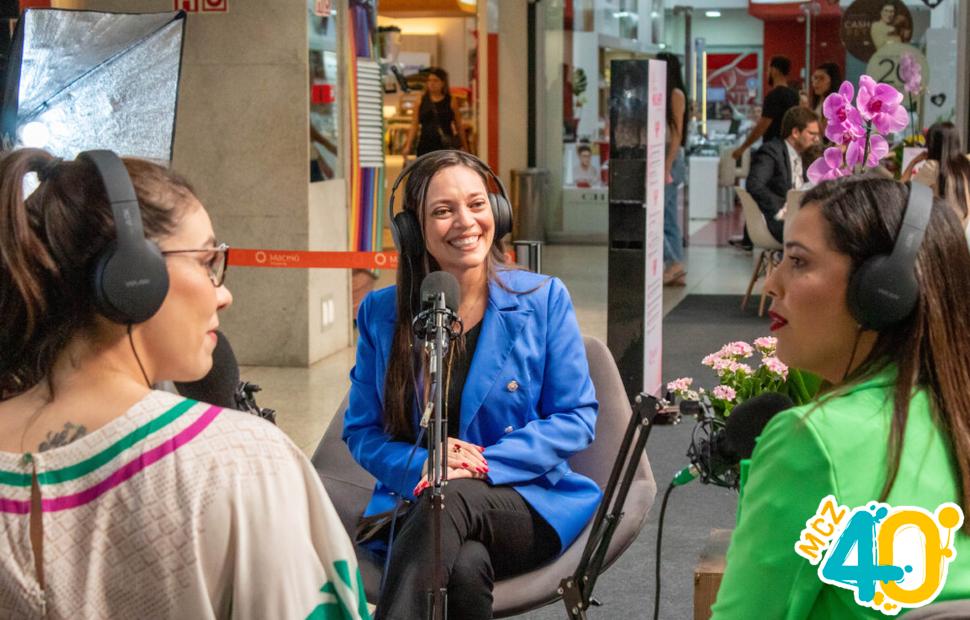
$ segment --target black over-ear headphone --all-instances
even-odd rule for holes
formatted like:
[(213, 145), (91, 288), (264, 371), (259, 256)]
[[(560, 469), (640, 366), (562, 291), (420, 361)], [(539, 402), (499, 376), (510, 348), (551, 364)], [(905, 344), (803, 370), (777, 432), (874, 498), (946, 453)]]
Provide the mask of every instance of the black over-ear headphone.
[(919, 297), (919, 289), (915, 274), (916, 256), (929, 223), (932, 208), (933, 192), (928, 186), (913, 181), (910, 185), (908, 202), (901, 226), (891, 254), (883, 254), (870, 257), (852, 274), (847, 291), (847, 302), (851, 314), (863, 328), (879, 331), (903, 320), (914, 310)]
[(122, 161), (114, 152), (107, 150), (93, 150), (80, 153), (77, 159), (87, 161), (95, 166), (103, 183), (112, 212), (116, 236), (94, 260), (92, 274), (94, 300), (97, 311), (114, 322), (125, 324), (141, 323), (149, 319), (158, 311), (168, 291), (168, 273), (161, 251), (155, 243), (145, 238), (138, 201), (130, 178)]
[[(443, 151), (434, 151), (419, 157), (405, 167), (393, 184), (388, 205), (389, 222), (394, 242), (402, 256), (419, 257), (424, 253), (424, 239), (420, 224), (414, 210), (404, 209), (400, 213), (394, 214), (395, 193), (398, 187), (419, 163), (428, 158), (441, 155)], [(485, 162), (473, 155), (461, 151), (462, 156), (470, 159), (479, 164), (480, 171), (487, 175), (498, 189), (498, 193), (487, 192), (495, 223), (494, 239), (500, 239), (512, 231), (512, 210), (504, 184)]]

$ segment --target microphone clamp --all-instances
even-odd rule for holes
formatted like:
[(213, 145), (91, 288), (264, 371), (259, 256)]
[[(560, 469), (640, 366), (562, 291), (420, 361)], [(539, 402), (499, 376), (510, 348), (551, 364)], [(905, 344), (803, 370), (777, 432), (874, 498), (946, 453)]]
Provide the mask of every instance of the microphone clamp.
[(449, 340), (454, 340), (463, 334), (463, 323), (461, 318), (454, 312), (446, 308), (429, 308), (416, 315), (412, 322), (412, 333), (418, 338), (422, 340), (428, 340), (430, 334), (432, 334), (436, 323), (435, 318), (440, 315), (442, 319), (441, 324), (449, 326)]

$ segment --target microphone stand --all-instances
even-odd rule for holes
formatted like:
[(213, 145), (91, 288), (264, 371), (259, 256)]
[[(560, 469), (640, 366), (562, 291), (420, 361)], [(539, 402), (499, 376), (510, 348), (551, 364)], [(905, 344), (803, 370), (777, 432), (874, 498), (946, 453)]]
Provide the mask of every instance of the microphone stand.
[(631, 418), (622, 441), (603, 497), (593, 521), (593, 525), (581, 559), (574, 574), (561, 580), (558, 592), (562, 597), (568, 618), (572, 620), (586, 620), (586, 609), (593, 605), (600, 606), (599, 602), (592, 598), (592, 592), (603, 565), (612, 538), (623, 516), (623, 507), (657, 414), (660, 410), (660, 402), (656, 397), (641, 393), (636, 397)]
[(431, 311), (433, 323), (431, 338), (425, 338), (425, 349), (429, 356), (430, 397), (422, 419), (422, 425), (427, 424), (430, 412), (430, 428), (428, 434), (428, 456), (432, 511), (431, 523), (433, 544), (432, 586), (428, 594), (429, 620), (447, 620), (447, 589), (442, 568), (441, 545), (441, 521), (444, 505), (444, 488), (447, 483), (447, 420), (443, 403), (443, 359), (452, 335), (451, 320), (446, 324), (445, 320), (454, 318), (445, 305), (445, 296), (442, 291), (436, 295)]

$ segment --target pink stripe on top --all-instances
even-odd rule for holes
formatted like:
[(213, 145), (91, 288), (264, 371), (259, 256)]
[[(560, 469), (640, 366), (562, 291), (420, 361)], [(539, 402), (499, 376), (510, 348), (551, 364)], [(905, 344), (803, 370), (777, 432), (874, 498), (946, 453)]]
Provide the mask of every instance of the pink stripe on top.
[(194, 422), (179, 433), (152, 449), (145, 452), (132, 461), (126, 464), (98, 483), (78, 493), (49, 499), (42, 499), (42, 512), (53, 512), (78, 507), (94, 500), (113, 488), (118, 486), (146, 468), (189, 442), (204, 430), (223, 409), (212, 405)]

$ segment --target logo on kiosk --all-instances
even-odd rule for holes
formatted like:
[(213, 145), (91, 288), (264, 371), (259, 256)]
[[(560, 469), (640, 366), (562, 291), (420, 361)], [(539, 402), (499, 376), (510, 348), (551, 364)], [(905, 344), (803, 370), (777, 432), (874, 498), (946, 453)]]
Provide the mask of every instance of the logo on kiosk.
[(946, 580), (949, 565), (955, 560), (954, 533), (963, 523), (964, 516), (959, 506), (949, 502), (941, 504), (933, 514), (921, 507), (907, 506), (894, 507), (877, 501), (852, 509), (838, 504), (834, 496), (830, 495), (822, 500), (816, 512), (808, 521), (794, 547), (795, 552), (818, 568), (819, 578), (825, 583), (852, 591), (857, 604), (880, 611), (885, 615), (897, 615), (902, 608), (916, 608), (929, 604), (939, 595)]

